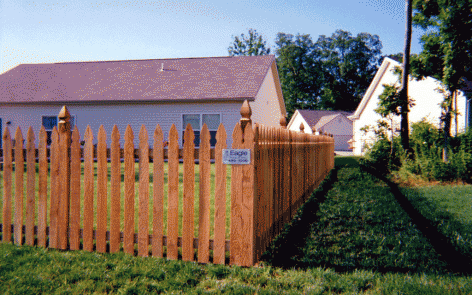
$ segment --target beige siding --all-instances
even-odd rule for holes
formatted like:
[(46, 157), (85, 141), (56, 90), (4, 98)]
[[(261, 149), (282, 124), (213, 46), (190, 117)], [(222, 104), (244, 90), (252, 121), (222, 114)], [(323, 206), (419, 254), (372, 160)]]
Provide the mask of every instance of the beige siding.
[(250, 104), (252, 111), (252, 119), (254, 123), (262, 124), (268, 126), (272, 126), (276, 127), (280, 126), (280, 119), (283, 113), (281, 109), (272, 71), (269, 70), (256, 96), (254, 101), (250, 102)]
[[(76, 122), (82, 138), (88, 124), (91, 127), (95, 138), (100, 125), (104, 125), (107, 136), (108, 145), (111, 141), (111, 133), (113, 125), (117, 124), (122, 139), (128, 123), (132, 128), (135, 138), (135, 146), (138, 145), (138, 136), (141, 125), (144, 124), (148, 131), (151, 144), (153, 133), (157, 123), (160, 125), (164, 133), (164, 137), (167, 138), (169, 130), (174, 123), (179, 131), (179, 137), (181, 137), (182, 131), (182, 114), (221, 114), (221, 121), (226, 129), (228, 134), (232, 134), (234, 126), (240, 118), (240, 109), (242, 104), (239, 102), (227, 102), (223, 103), (213, 102), (211, 103), (153, 103), (140, 104), (132, 103), (107, 103), (106, 105), (92, 104), (72, 104), (67, 106), (71, 114), (76, 116)], [(54, 105), (17, 105), (5, 104), (0, 107), (0, 117), (3, 121), (3, 130), (7, 121), (11, 121), (11, 125), (8, 126), (13, 135), (19, 125), (25, 138), (28, 127), (32, 126), (37, 140), (41, 123), (41, 117), (57, 115), (62, 107), (62, 104)], [(227, 144), (231, 145), (231, 138), (229, 135)], [(121, 140), (122, 146), (125, 142)]]

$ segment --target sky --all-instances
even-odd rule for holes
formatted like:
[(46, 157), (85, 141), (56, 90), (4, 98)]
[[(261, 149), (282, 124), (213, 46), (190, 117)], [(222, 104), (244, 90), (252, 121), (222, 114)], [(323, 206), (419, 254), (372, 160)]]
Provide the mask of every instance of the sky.
[[(188, 1), (122, 1), (60, 0), (52, 1), (0, 0), (0, 74), (20, 64), (29, 63), (44, 63), (113, 60), (128, 60), (195, 57), (228, 56), (228, 49), (235, 37), (243, 33), (247, 35), (250, 28), (255, 29), (267, 42), (275, 53), (275, 39), (278, 32), (293, 34), (309, 34), (314, 42), (322, 35), (330, 36), (338, 29), (349, 31), (354, 36), (362, 32), (378, 35), (383, 45), (382, 54), (395, 54), (403, 51), (405, 26), (405, 0), (300, 0), (296, 1), (284, 0), (250, 0), (218, 1), (214, 0)], [(418, 53), (422, 50), (418, 40), (422, 32), (414, 27), (411, 52)]]

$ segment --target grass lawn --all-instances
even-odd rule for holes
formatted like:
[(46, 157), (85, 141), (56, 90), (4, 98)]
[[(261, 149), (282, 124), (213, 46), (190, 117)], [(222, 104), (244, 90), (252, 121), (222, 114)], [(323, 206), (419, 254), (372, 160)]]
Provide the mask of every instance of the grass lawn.
[[(229, 239), (230, 227), (230, 205), (231, 187), (230, 183), (231, 179), (231, 168), (228, 164), (227, 169), (226, 208), (226, 238)], [(214, 221), (214, 201), (215, 179), (215, 165), (211, 163), (211, 177), (210, 184), (211, 188), (210, 205), (210, 235), (213, 239)], [(199, 165), (195, 165), (195, 205), (194, 203), (195, 215), (194, 221), (195, 227), (195, 236), (198, 237), (198, 225), (199, 219), (198, 215), (199, 209)], [(183, 163), (179, 164), (179, 235), (182, 236), (183, 192)], [(164, 234), (167, 235), (167, 206), (168, 202), (167, 195), (168, 166), (166, 161), (164, 165)], [(135, 167), (136, 174), (135, 179), (135, 230), (138, 230), (138, 197), (139, 179), (139, 164), (136, 162)], [(149, 223), (150, 233), (152, 233), (153, 183), (153, 167), (151, 162), (149, 172), (150, 177), (149, 218)], [(124, 163), (121, 163), (121, 170), (122, 179), (121, 186), (121, 229), (123, 232), (124, 224)], [(3, 171), (0, 175), (0, 224), (3, 219)], [(108, 172), (108, 230), (110, 223), (110, 204), (111, 200), (110, 195), (111, 190), (110, 188), (111, 170), (109, 167)], [(95, 162), (94, 191), (95, 196), (94, 203), (94, 221), (95, 229), (97, 220), (96, 215), (97, 204), (96, 197), (97, 193), (96, 182), (96, 164)], [(81, 228), (83, 225), (83, 191), (84, 187), (83, 182), (83, 162), (82, 164), (81, 195)], [(26, 213), (26, 181), (27, 177), (25, 171), (24, 180), (24, 193), (25, 197), (23, 202), (24, 208), (23, 212)], [(12, 198), (13, 209), (14, 203), (15, 187), (14, 183), (15, 173), (13, 173)], [(36, 173), (36, 199), (37, 201), (38, 183), (38, 173)], [(50, 180), (48, 177), (48, 192), (50, 189)], [(12, 211), (12, 224), (14, 221), (14, 211)], [(48, 213), (49, 211), (49, 199), (48, 201)], [(37, 215), (36, 217), (36, 225), (37, 223)], [(38, 169), (38, 164), (35, 168)]]
[[(225, 266), (206, 265), (161, 259), (133, 257), (122, 253), (112, 254), (86, 253), (82, 251), (65, 252), (26, 246), (0, 245), (0, 289), (9, 294), (66, 293), (77, 294), (106, 293), (129, 294), (163, 293), (216, 294), (438, 294), (472, 294), (472, 279), (469, 274), (453, 273), (446, 268), (446, 263), (395, 199), (387, 184), (357, 167), (343, 164), (330, 174), (320, 187), (302, 207), (265, 254), (259, 267), (246, 268)], [(434, 213), (423, 215), (433, 222), (432, 216), (438, 220), (438, 229), (444, 224), (457, 225), (467, 225), (469, 220), (458, 212), (463, 208), (454, 209), (434, 200), (424, 193), (406, 194), (413, 205)], [(469, 192), (466, 188), (450, 186), (450, 196), (465, 189), (464, 198)], [(469, 232), (466, 227), (455, 227), (456, 232), (464, 236)], [(465, 254), (470, 254), (470, 242), (459, 249)], [(453, 243), (455, 236), (448, 236), (449, 242)], [(437, 213), (445, 210), (451, 214)], [(432, 190), (431, 195), (437, 194)]]
[(456, 249), (465, 254), (472, 256), (472, 185), (441, 185), (437, 186), (433, 186), (409, 188), (402, 188), (401, 191), (409, 200), (418, 211), (429, 220), (436, 229), (450, 241)]

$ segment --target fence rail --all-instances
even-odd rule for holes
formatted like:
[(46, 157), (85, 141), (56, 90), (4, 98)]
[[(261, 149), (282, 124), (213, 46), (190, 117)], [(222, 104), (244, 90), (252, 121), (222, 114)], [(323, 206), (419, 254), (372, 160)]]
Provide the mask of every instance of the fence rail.
[[(226, 166), (222, 160), (223, 149), (227, 149), (225, 128), (221, 124), (216, 135), (217, 141), (215, 148), (210, 148), (210, 134), (205, 124), (200, 133), (200, 148), (195, 150), (193, 130), (189, 124), (185, 130), (183, 150), (179, 148), (179, 133), (174, 125), (169, 129), (168, 148), (164, 148), (164, 140), (161, 128), (157, 125), (153, 133), (153, 148), (149, 149), (149, 135), (143, 125), (138, 134), (139, 148), (135, 150), (133, 130), (128, 126), (124, 134), (124, 147), (120, 147), (120, 133), (115, 125), (111, 135), (111, 145), (107, 147), (107, 134), (101, 126), (97, 133), (97, 144), (93, 145), (93, 133), (89, 126), (85, 131), (83, 148), (77, 126), (71, 133), (69, 121), (70, 116), (65, 106), (59, 114), (59, 128), (53, 128), (49, 149), (46, 144), (46, 131), (41, 127), (37, 148), (32, 128), (28, 130), (25, 149), (21, 129), (17, 128), (14, 139), (17, 144), (13, 147), (10, 132), (6, 127), (3, 137), (3, 222), (0, 226), (3, 242), (11, 242), (53, 248), (117, 253), (122, 248), (125, 253), (134, 254), (136, 245), (138, 256), (164, 257), (177, 260), (180, 247), (183, 260), (224, 264), (227, 251), (232, 265), (251, 266), (257, 262), (269, 244), (334, 165), (334, 140), (329, 136), (305, 134), (280, 128), (269, 128), (251, 123), (249, 106), (246, 100), (241, 110), (242, 118), (232, 131), (233, 149), (247, 149), (250, 153), (250, 164), (231, 166), (231, 189), (230, 240), (226, 240)], [(214, 223), (210, 224), (210, 159), (215, 162)], [(183, 161), (182, 219), (179, 219), (179, 158)], [(167, 208), (164, 208), (164, 163), (167, 159), (168, 174)], [(195, 162), (198, 158), (199, 180), (199, 202), (195, 205)], [(198, 234), (194, 234), (194, 205), (198, 206)], [(139, 160), (139, 178), (135, 195), (135, 159)], [(149, 165), (153, 168), (153, 191), (150, 195)], [(24, 178), (24, 165), (26, 161), (26, 198), (23, 181), (12, 181)], [(164, 235), (164, 209), (167, 210), (167, 235)], [(137, 233), (135, 229), (135, 199), (137, 203)], [(210, 240), (210, 227), (213, 227), (214, 238)], [(182, 224), (182, 236), (178, 234), (179, 224)], [(108, 182), (108, 170), (110, 165), (111, 178)], [(36, 162), (39, 170), (36, 178)], [(210, 262), (210, 250), (214, 252)], [(124, 186), (124, 195), (119, 189)], [(125, 166), (121, 176), (121, 165)]]

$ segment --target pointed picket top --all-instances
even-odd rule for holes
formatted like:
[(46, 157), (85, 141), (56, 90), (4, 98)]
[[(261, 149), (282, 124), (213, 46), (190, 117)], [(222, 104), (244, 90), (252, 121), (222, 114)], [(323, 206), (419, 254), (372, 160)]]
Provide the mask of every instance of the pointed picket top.
[(207, 125), (204, 123), (200, 132), (200, 147), (202, 147), (204, 145), (208, 145), (208, 148), (210, 145), (210, 138), (211, 138), (209, 130)]
[(28, 128), (27, 137), (27, 148), (35, 148), (35, 138), (33, 130), (31, 126)]
[(134, 134), (132, 129), (130, 125), (128, 124), (125, 131), (125, 140), (129, 139), (133, 140), (134, 138)]
[(173, 144), (177, 144), (178, 146), (178, 132), (176, 127), (175, 124), (172, 124), (172, 125), (169, 132), (169, 147)]
[(225, 128), (223, 124), (221, 122), (220, 124), (217, 131), (216, 138), (217, 142), (216, 144), (217, 146), (221, 145), (225, 147), (226, 147), (226, 142), (227, 136)]
[(10, 132), (8, 126), (6, 126), (4, 131), (3, 138), (3, 139), (4, 144), (6, 141), (11, 142), (11, 137)]
[(22, 149), (23, 145), (23, 137), (22, 132), (20, 127), (18, 126), (16, 130), (15, 137), (15, 147), (21, 147)]
[(232, 137), (233, 139), (232, 148), (235, 149), (239, 149), (242, 144), (242, 132), (240, 123), (237, 123), (234, 128), (233, 131)]
[(158, 125), (156, 125), (153, 136), (154, 142), (155, 140), (154, 146), (156, 146), (160, 141), (162, 144), (163, 138), (163, 133), (161, 127)]
[(260, 139), (260, 128), (259, 124), (255, 123), (254, 125), (253, 123), (253, 127), (254, 141), (256, 143), (258, 143)]
[(244, 135), (244, 142), (245, 148), (250, 148), (254, 142), (254, 132), (251, 124), (250, 123), (245, 126)]
[(116, 142), (117, 140), (119, 143), (120, 136), (118, 128), (116, 124), (113, 127), (112, 132), (111, 139), (112, 137), (112, 142)]
[(84, 137), (84, 140), (87, 142), (85, 143), (89, 142), (92, 143), (93, 137), (93, 135), (90, 125), (87, 125)]
[(140, 143), (140, 147), (141, 149), (141, 145), (145, 145), (147, 148), (148, 144), (148, 133), (146, 128), (143, 123), (140, 128), (139, 137)]
[(188, 123), (185, 130), (184, 137), (185, 146), (195, 147), (194, 146), (194, 141), (195, 137), (194, 134), (193, 129), (190, 123)]
[(78, 143), (80, 147), (80, 134), (77, 126), (76, 125), (72, 131), (71, 139), (72, 143)]
[(105, 144), (106, 146), (106, 133), (103, 125), (100, 125), (97, 136), (98, 142), (99, 143)]

